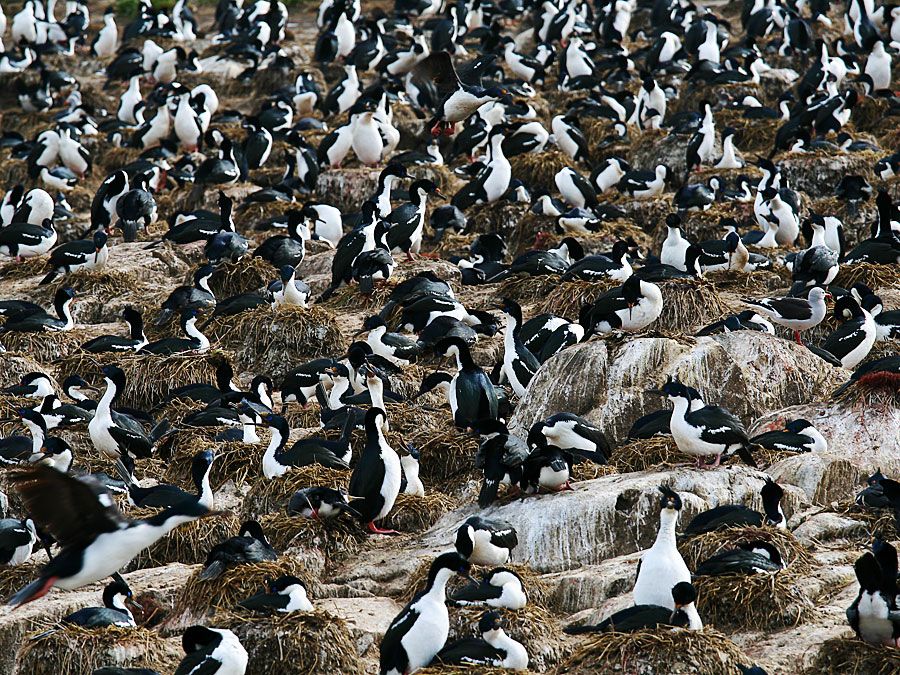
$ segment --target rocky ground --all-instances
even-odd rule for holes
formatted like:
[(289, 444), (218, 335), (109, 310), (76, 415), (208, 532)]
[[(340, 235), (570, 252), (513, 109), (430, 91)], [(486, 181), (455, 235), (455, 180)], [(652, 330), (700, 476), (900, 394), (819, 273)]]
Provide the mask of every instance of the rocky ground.
[[(624, 647), (587, 665), (576, 661), (585, 640), (565, 636), (560, 628), (576, 620), (598, 620), (629, 604), (639, 551), (651, 545), (658, 525), (658, 484), (669, 485), (683, 496), (682, 525), (701, 510), (730, 502), (760, 507), (759, 490), (767, 474), (783, 485), (790, 533), (779, 540), (792, 564), (769, 580), (768, 590), (748, 581), (698, 599), (712, 637), (696, 650), (730, 642), (715, 672), (682, 652), (665, 673), (735, 672), (736, 663), (761, 665), (770, 673), (825, 672), (900, 672), (898, 652), (851, 645), (850, 655), (834, 661), (832, 639), (850, 636), (843, 611), (857, 594), (852, 564), (879, 530), (897, 542), (893, 521), (851, 506), (864, 478), (879, 467), (886, 476), (900, 476), (900, 398), (855, 396), (835, 401), (830, 393), (850, 376), (785, 337), (743, 333), (696, 338), (696, 329), (742, 307), (740, 298), (786, 291), (790, 278), (779, 272), (715, 275), (699, 284), (664, 284), (666, 312), (652, 330), (636, 336), (599, 338), (566, 350), (542, 367), (512, 416), (511, 429), (523, 433), (536, 421), (561, 410), (583, 415), (603, 428), (617, 447), (609, 466), (581, 474), (572, 491), (521, 499), (506, 497), (484, 513), (515, 525), (520, 542), (511, 559), (529, 582), (531, 607), (511, 619), (510, 633), (528, 646), (534, 672), (610, 672), (665, 672)], [(181, 429), (169, 455), (138, 469), (148, 479), (190, 484), (187, 459), (200, 445), (215, 447), (220, 457), (213, 478), (217, 504), (232, 513), (219, 521), (186, 527), (136, 561), (125, 576), (143, 606), (140, 634), (97, 637), (63, 633), (37, 649), (27, 635), (75, 609), (98, 604), (101, 584), (51, 595), (16, 612), (0, 611), (0, 673), (65, 672), (40, 664), (39, 653), (67, 654), (69, 673), (100, 664), (147, 665), (168, 673), (180, 657), (180, 630), (196, 621), (234, 627), (251, 653), (250, 672), (377, 672), (378, 639), (422, 579), (422, 563), (452, 545), (455, 529), (477, 510), (478, 477), (470, 464), (474, 441), (450, 429), (450, 415), (437, 397), (391, 405), (392, 442), (413, 442), (422, 449), (422, 471), (428, 497), (401, 500), (393, 523), (405, 534), (391, 538), (364, 535), (356, 525), (297, 521), (281, 514), (291, 491), (313, 482), (346, 483), (345, 472), (302, 470), (272, 486), (259, 473), (263, 445), (215, 444)], [(160, 221), (135, 244), (113, 239), (110, 266), (104, 271), (65, 279), (79, 294), (78, 325), (72, 333), (3, 340), (7, 352), (0, 355), (0, 385), (14, 384), (23, 372), (44, 371), (58, 382), (74, 371), (98, 385), (100, 359), (80, 353), (78, 345), (94, 335), (123, 332), (117, 316), (130, 305), (152, 318), (161, 300), (203, 260), (199, 245), (143, 250), (147, 240), (165, 232), (165, 218), (182, 203), (189, 189), (171, 187), (159, 195)], [(648, 391), (670, 373), (737, 414), (753, 433), (797, 417), (809, 418), (830, 442), (826, 454), (761, 456), (759, 471), (733, 462), (711, 472), (685, 467), (666, 441), (627, 442), (626, 433), (634, 419), (666, 404)], [(368, 314), (387, 296), (383, 288), (370, 300), (349, 288), (311, 311), (257, 312), (251, 319), (213, 323), (213, 353), (225, 353), (237, 366), (244, 385), (257, 373), (270, 373), (278, 386), (286, 371), (312, 357), (341, 354)], [(521, 300), (526, 318), (546, 310), (570, 315), (601, 289), (549, 280), (513, 280), (498, 286), (461, 287), (457, 268), (438, 259), (399, 264), (393, 282), (429, 268), (453, 283), (466, 307), (492, 310), (503, 295)], [(866, 235), (875, 210), (868, 203), (854, 208), (832, 198), (832, 187), (845, 172), (871, 176), (872, 154), (784, 157), (782, 165), (804, 197), (804, 208), (840, 214), (852, 243)], [(193, 578), (210, 545), (232, 534), (247, 517), (259, 518), (283, 555), (279, 562), (226, 580), (216, 589), (200, 586)], [(227, 599), (257, 590), (264, 577), (286, 569), (308, 578), (316, 615), (268, 624), (232, 614)], [(124, 402), (144, 407), (158, 406), (169, 387), (212, 378), (210, 356), (121, 358), (131, 383)], [(470, 231), (426, 248), (445, 257), (463, 251), (477, 232), (500, 230), (518, 253), (531, 247), (538, 232), (552, 231), (553, 221), (529, 214), (527, 207), (501, 203), (470, 210)], [(628, 215), (583, 240), (591, 251), (607, 248), (618, 236), (631, 235), (643, 246), (658, 250), (673, 195), (646, 202), (615, 201)], [(322, 174), (315, 197), (352, 211), (372, 192), (379, 170), (350, 164)], [(100, 137), (93, 146), (94, 176), (69, 197), (78, 217), (66, 226), (65, 240), (83, 228), (93, 191), (107, 173), (137, 156), (137, 150), (114, 150)], [(0, 264), (0, 296), (48, 303), (57, 285), (37, 287), (44, 270), (40, 261)], [(686, 140), (647, 133), (616, 149), (643, 169), (665, 160), (679, 175)], [(275, 270), (246, 258), (216, 274), (212, 286), (218, 297), (258, 288), (276, 276)], [(101, 90), (100, 64), (87, 57), (62, 63), (81, 80), (86, 102), (113, 109), (119, 90)], [(513, 162), (513, 173), (534, 188), (552, 188), (552, 175), (567, 161), (552, 151)], [(866, 279), (891, 309), (900, 307), (900, 281), (896, 269), (844, 269), (838, 283)], [(21, 114), (8, 86), (0, 89), (1, 126), (29, 135), (49, 125), (50, 114)], [(309, 12), (292, 9), (288, 49), (299, 64), (308, 62), (316, 30)], [(314, 242), (298, 271), (317, 293), (327, 285), (332, 252)], [(856, 131), (896, 149), (896, 128), (866, 101)], [(258, 93), (253, 84), (215, 83), (227, 107), (253, 112)], [(23, 568), (0, 570), (0, 591), (7, 594), (33, 578), (44, 557), (39, 553)], [(84, 431), (66, 432), (82, 467), (114, 469), (98, 457)], [(276, 210), (253, 207), (236, 213), (237, 228), (257, 243), (270, 234), (253, 228)], [(686, 230), (694, 240), (718, 236), (719, 208), (687, 219)], [(407, 394), (441, 362), (433, 358), (417, 365), (394, 385)], [(502, 355), (502, 335), (480, 341), (474, 354), (488, 368)], [(295, 437), (315, 431), (316, 414), (287, 406)], [(4, 158), (0, 166), (0, 188), (24, 179), (24, 163)], [(448, 169), (413, 170), (433, 177), (449, 195), (461, 184)], [(469, 634), (478, 615), (452, 609), (454, 635)], [(546, 126), (561, 100), (548, 96), (533, 101)], [(406, 139), (419, 133), (421, 123), (407, 114), (400, 126)], [(748, 155), (758, 150), (748, 128), (735, 141)], [(672, 105), (687, 110), (707, 92), (693, 92)], [(897, 343), (879, 343), (872, 357), (896, 353)], [(158, 412), (174, 421), (187, 408), (171, 405)], [(225, 190), (238, 200), (255, 186), (247, 184)], [(784, 86), (775, 70), (758, 88)], [(836, 326), (829, 321), (809, 335), (814, 342)], [(898, 199), (900, 184), (896, 179), (884, 186)], [(10, 413), (19, 402), (2, 398), (0, 405)], [(862, 653), (881, 664), (859, 666)], [(263, 185), (276, 171), (253, 176)], [(590, 138), (599, 139), (610, 130), (597, 127)], [(153, 329), (152, 339), (173, 329)], [(3, 422), (4, 436), (17, 426)]]

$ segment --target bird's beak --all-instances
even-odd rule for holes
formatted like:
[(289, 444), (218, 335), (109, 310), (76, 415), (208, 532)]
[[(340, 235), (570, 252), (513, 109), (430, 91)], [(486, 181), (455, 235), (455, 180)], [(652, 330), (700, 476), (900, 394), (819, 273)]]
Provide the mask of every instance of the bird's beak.
[(444, 195), (440, 189), (435, 189), (434, 194), (440, 198), (445, 200), (447, 199), (446, 195)]
[(472, 582), (476, 584), (480, 583), (477, 579), (470, 574), (465, 574), (465, 578)]
[(129, 598), (129, 601), (132, 606), (140, 610), (144, 609), (142, 605), (131, 598)]

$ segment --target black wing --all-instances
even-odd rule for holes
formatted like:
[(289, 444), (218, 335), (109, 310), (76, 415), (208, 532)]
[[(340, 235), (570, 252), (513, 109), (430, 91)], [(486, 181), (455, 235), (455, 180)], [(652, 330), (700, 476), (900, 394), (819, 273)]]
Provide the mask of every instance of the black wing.
[(201, 650), (186, 655), (177, 668), (174, 675), (216, 675), (223, 662), (211, 656), (213, 655)]
[(414, 69), (414, 76), (418, 77), (433, 84), (439, 94), (439, 98), (443, 98), (460, 88), (460, 81), (449, 54), (443, 51), (433, 52), (426, 58), (419, 62)]
[(93, 541), (97, 534), (116, 531), (126, 526), (128, 522), (117, 507), (108, 491), (98, 482), (87, 476), (76, 478), (46, 466), (38, 466), (25, 469), (17, 469), (9, 473), (9, 480), (16, 488), (23, 501), (26, 510), (38, 527), (50, 533), (62, 548), (84, 546)]
[(401, 641), (419, 616), (419, 612), (411, 607), (419, 599), (418, 594), (393, 620), (381, 641), (380, 648), (380, 672), (386, 672), (393, 669), (405, 674), (408, 664), (408, 659), (405, 650), (402, 646)]

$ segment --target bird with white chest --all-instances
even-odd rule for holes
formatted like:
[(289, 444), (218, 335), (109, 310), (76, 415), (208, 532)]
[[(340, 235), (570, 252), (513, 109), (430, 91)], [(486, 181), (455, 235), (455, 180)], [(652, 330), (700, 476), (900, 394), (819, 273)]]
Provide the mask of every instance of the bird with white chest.
[(690, 582), (691, 575), (676, 545), (676, 526), (682, 506), (682, 501), (679, 495), (668, 486), (660, 486), (659, 490), (663, 495), (659, 531), (652, 547), (644, 552), (639, 562), (635, 584), (632, 594), (635, 605), (657, 605), (674, 610), (675, 606), (671, 590), (677, 583)]

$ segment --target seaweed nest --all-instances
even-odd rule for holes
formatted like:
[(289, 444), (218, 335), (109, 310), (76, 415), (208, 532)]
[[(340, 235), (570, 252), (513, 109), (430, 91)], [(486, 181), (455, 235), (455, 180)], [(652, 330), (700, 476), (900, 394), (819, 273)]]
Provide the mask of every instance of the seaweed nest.
[(698, 594), (697, 609), (705, 621), (720, 628), (767, 629), (792, 626), (808, 619), (815, 607), (813, 601), (798, 584), (818, 565), (811, 554), (789, 533), (776, 528), (760, 527), (742, 527), (719, 530), (692, 537), (681, 543), (679, 548), (689, 568), (696, 569), (699, 563), (722, 551), (734, 548), (737, 544), (758, 541), (768, 542), (776, 546), (787, 566), (784, 570), (746, 575), (734, 574), (715, 576), (698, 576), (693, 579)]
[(573, 464), (570, 473), (571, 480), (576, 482), (581, 481), (587, 481), (614, 474), (622, 473), (616, 465), (610, 463), (606, 464), (599, 464), (590, 460), (585, 460)]
[(897, 519), (892, 508), (875, 508), (858, 505), (854, 502), (848, 503), (844, 502), (835, 511), (841, 515), (860, 522), (864, 525), (867, 534), (865, 538), (866, 543), (871, 542), (872, 538), (876, 536), (886, 540), (897, 540), (900, 536), (897, 526)]
[[(208, 552), (213, 546), (231, 537), (240, 526), (240, 521), (237, 515), (226, 512), (218, 516), (198, 519), (180, 526), (137, 555), (127, 567), (127, 571), (152, 568), (175, 562), (186, 564), (204, 563)], [(160, 509), (148, 508), (133, 509), (127, 510), (127, 515), (132, 518), (145, 518), (159, 513)]]
[(43, 565), (36, 562), (32, 559), (20, 565), (14, 566), (5, 566), (0, 567), (0, 597), (7, 598), (17, 591), (38, 578)]
[(121, 296), (123, 289), (134, 288), (135, 280), (131, 274), (109, 267), (103, 269), (93, 270), (76, 270), (60, 278), (53, 287), (49, 297), (53, 297), (60, 288), (70, 287), (76, 291), (76, 308), (78, 299), (89, 294), (108, 298)]
[(857, 283), (862, 283), (875, 290), (900, 287), (896, 265), (884, 265), (861, 262), (853, 264), (841, 266), (834, 283), (844, 288), (848, 288)]
[(324, 304), (334, 309), (351, 309), (357, 311), (371, 310), (381, 308), (388, 301), (390, 294), (396, 285), (396, 279), (392, 279), (386, 282), (379, 282), (375, 284), (373, 292), (369, 294), (360, 293), (357, 284), (353, 283), (342, 286), (336, 290)]
[(536, 303), (533, 309), (534, 313), (548, 312), (576, 321), (582, 306), (586, 304), (593, 304), (599, 296), (619, 284), (614, 280), (594, 281), (575, 280), (561, 281), (559, 276), (553, 275), (532, 276), (528, 275), (516, 275), (503, 281), (499, 286), (497, 293), (498, 297), (508, 297), (522, 303)]
[(220, 344), (235, 351), (235, 356), (242, 366), (252, 371), (269, 373), (275, 379), (283, 378), (293, 364), (299, 361), (342, 352), (344, 340), (334, 314), (318, 306), (314, 306), (306, 309), (294, 306), (278, 307), (260, 306), (233, 316), (217, 317), (209, 324), (208, 332)]
[(435, 524), (441, 516), (453, 509), (456, 505), (456, 500), (439, 491), (431, 490), (423, 496), (410, 495), (403, 493), (399, 494), (391, 511), (379, 524), (383, 528), (396, 529), (402, 532), (423, 532)]
[(300, 562), (289, 557), (283, 557), (278, 560), (239, 565), (226, 569), (224, 573), (216, 579), (207, 581), (199, 579), (200, 568), (192, 575), (181, 589), (176, 599), (172, 610), (165, 623), (167, 629), (179, 630), (183, 626), (187, 626), (197, 622), (206, 623), (204, 619), (209, 617), (216, 610), (230, 611), (241, 601), (260, 591), (264, 587), (267, 580), (272, 580), (284, 575), (292, 575), (298, 577), (303, 583), (311, 597), (318, 596), (319, 584)]
[(808, 675), (817, 675), (821, 673), (841, 673), (847, 675), (894, 675), (900, 671), (900, 650), (894, 647), (871, 644), (855, 638), (832, 638), (822, 643), (813, 662), (805, 672)]
[(362, 548), (367, 536), (362, 525), (349, 517), (341, 516), (325, 520), (304, 518), (303, 516), (292, 516), (285, 513), (270, 513), (259, 518), (260, 523), (275, 549), (286, 550), (294, 547), (311, 549), (323, 555), (328, 563), (336, 563), (358, 553)]
[(265, 288), (272, 279), (276, 278), (277, 272), (270, 263), (261, 258), (247, 255), (236, 262), (224, 263), (215, 270), (209, 281), (210, 288), (217, 298), (226, 298), (238, 294)]
[(679, 451), (675, 442), (671, 436), (662, 436), (658, 435), (648, 439), (633, 439), (614, 449), (609, 461), (623, 473), (642, 471), (661, 466), (673, 466), (687, 462), (694, 463), (696, 458)]
[(658, 284), (663, 298), (662, 313), (654, 325), (664, 327), (667, 332), (690, 335), (700, 328), (730, 313), (732, 309), (725, 303), (713, 284), (704, 281), (684, 280), (671, 280)]
[(504, 200), (494, 202), (474, 205), (466, 210), (467, 224), (467, 233), (472, 234), (477, 234), (493, 232), (497, 232), (505, 235), (514, 230), (518, 222), (531, 211), (527, 204), (512, 203)]
[(77, 350), (61, 360), (59, 367), (60, 373), (79, 373), (88, 380), (102, 385), (101, 366), (113, 364), (123, 369), (126, 379), (126, 386), (117, 404), (145, 410), (154, 408), (163, 401), (172, 389), (188, 384), (214, 381), (214, 368), (210, 362), (212, 357), (222, 353), (210, 352), (201, 355), (192, 354), (165, 356), (111, 353), (94, 354)]
[[(431, 665), (415, 672), (419, 675), (507, 675), (512, 671), (506, 668), (476, 665)], [(528, 670), (515, 672), (519, 673), (530, 673), (535, 671)]]
[[(237, 486), (241, 486), (261, 473), (261, 458), (265, 448), (265, 441), (255, 444), (249, 444), (238, 441), (216, 442), (202, 435), (192, 433), (182, 442), (177, 438), (173, 446), (170, 459), (163, 478), (169, 482), (190, 481), (191, 465), (194, 457), (198, 452), (212, 448), (216, 457), (210, 473), (210, 483), (216, 489), (230, 480)], [(203, 431), (221, 431), (221, 427), (214, 427)], [(183, 437), (183, 432), (178, 433)]]
[(89, 336), (82, 330), (75, 329), (67, 331), (15, 332), (4, 333), (0, 341), (7, 352), (22, 354), (38, 361), (43, 364), (63, 358), (75, 351)]
[(530, 152), (517, 155), (509, 159), (512, 170), (512, 175), (521, 180), (529, 190), (550, 193), (556, 193), (555, 175), (560, 171), (574, 163), (567, 155), (557, 150), (548, 150), (543, 152)]
[(9, 261), (0, 265), (0, 279), (5, 280), (17, 280), (45, 274), (47, 259), (44, 255), (27, 258), (20, 262), (10, 258)]
[(733, 675), (739, 671), (738, 665), (752, 663), (752, 659), (743, 652), (723, 634), (709, 629), (695, 631), (676, 629), (643, 630), (630, 633), (603, 633), (589, 640), (556, 670), (556, 674), (569, 673), (580, 675), (592, 675), (599, 672), (662, 673), (669, 675)]
[(306, 487), (321, 486), (347, 490), (351, 471), (326, 467), (320, 464), (313, 464), (292, 469), (283, 476), (272, 479), (268, 479), (264, 477), (254, 480), (243, 501), (245, 514), (249, 516), (258, 516), (275, 512), (284, 512), (288, 505), (290, 499), (296, 491)]
[(216, 627), (231, 629), (238, 637), (249, 654), (247, 675), (292, 675), (296, 673), (361, 673), (362, 669), (357, 652), (357, 645), (343, 619), (321, 611), (263, 615), (229, 612), (216, 615)]
[(395, 450), (410, 444), (420, 451), (420, 475), (426, 487), (441, 484), (474, 470), (473, 459), (478, 447), (478, 439), (454, 427), (445, 410), (434, 411), (412, 405), (390, 403), (387, 412), (392, 427), (386, 436), (387, 440)]
[(123, 667), (141, 667), (169, 673), (178, 665), (172, 646), (157, 632), (141, 628), (128, 628), (112, 627), (89, 629), (76, 626), (67, 626), (38, 640), (26, 637), (16, 657), (16, 661), (20, 672), (36, 675), (57, 675), (61, 673), (89, 673), (100, 667), (113, 664)]

